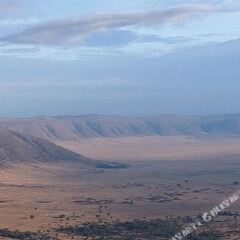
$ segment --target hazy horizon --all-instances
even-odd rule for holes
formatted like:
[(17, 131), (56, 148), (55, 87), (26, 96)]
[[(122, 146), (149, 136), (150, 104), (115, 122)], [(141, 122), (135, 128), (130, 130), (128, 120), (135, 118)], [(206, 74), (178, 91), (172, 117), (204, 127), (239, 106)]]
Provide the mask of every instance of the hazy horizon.
[(226, 113), (202, 114), (190, 114), (192, 113), (186, 114), (164, 113), (160, 113), (144, 115), (138, 114), (133, 115), (129, 114), (111, 114), (105, 113), (107, 114), (101, 113), (95, 113), (75, 114), (61, 114), (53, 115), (55, 114), (41, 115), (32, 115), (14, 116), (4, 116), (0, 115), (0, 119), (12, 119), (39, 118), (48, 118), (75, 117), (82, 117), (87, 116), (92, 117), (96, 116), (111, 117), (118, 117), (137, 118), (153, 117), (160, 116), (173, 116), (180, 117), (182, 116), (191, 117), (218, 116), (219, 116), (240, 115), (240, 112), (226, 112)]

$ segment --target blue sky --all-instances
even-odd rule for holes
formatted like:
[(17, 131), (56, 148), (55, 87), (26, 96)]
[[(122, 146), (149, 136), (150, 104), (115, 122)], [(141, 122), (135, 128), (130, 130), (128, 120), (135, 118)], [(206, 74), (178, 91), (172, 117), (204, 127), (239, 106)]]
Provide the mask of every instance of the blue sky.
[(240, 112), (238, 104), (240, 84), (238, 77), (240, 73), (240, 34), (239, 30), (240, 14), (240, 2), (229, 0), (211, 0), (207, 1), (199, 0), (186, 1), (180, 0), (110, 0), (60, 0), (0, 0), (0, 100), (1, 116), (18, 116), (84, 114), (91, 113), (137, 115), (162, 114), (209, 114), (235, 112)]

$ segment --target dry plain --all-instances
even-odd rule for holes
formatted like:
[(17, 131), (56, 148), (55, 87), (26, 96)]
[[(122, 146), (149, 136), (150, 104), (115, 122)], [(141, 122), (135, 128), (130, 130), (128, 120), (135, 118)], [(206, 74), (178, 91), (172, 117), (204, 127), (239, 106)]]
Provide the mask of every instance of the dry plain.
[[(42, 232), (55, 234), (54, 229), (62, 225), (74, 225), (89, 221), (103, 221), (110, 222), (118, 220), (123, 221), (137, 219), (153, 219), (171, 217), (195, 216), (199, 213), (210, 209), (240, 188), (232, 183), (239, 181), (239, 163), (237, 158), (230, 157), (229, 159), (184, 161), (137, 161), (131, 162), (129, 167), (124, 169), (104, 169), (84, 168), (76, 162), (63, 163), (13, 164), (0, 172), (1, 177), (0, 218), (1, 216), (0, 228), (17, 229), (24, 231), (34, 231), (41, 230)], [(239, 212), (239, 202), (230, 209), (235, 212)]]

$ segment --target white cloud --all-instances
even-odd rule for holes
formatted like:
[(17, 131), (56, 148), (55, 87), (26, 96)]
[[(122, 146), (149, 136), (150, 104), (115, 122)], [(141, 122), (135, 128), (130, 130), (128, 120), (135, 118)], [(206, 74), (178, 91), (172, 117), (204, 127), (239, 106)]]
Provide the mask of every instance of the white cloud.
[(102, 14), (88, 17), (74, 18), (62, 20), (58, 20), (36, 25), (16, 34), (0, 39), (2, 41), (20, 44), (41, 44), (39, 45), (73, 44), (81, 42), (86, 36), (99, 31), (103, 31), (108, 29), (139, 25), (139, 26), (162, 25), (175, 24), (206, 13), (214, 11), (218, 11), (218, 7), (208, 4), (197, 4), (193, 5), (180, 6), (164, 9), (159, 9), (140, 11)]

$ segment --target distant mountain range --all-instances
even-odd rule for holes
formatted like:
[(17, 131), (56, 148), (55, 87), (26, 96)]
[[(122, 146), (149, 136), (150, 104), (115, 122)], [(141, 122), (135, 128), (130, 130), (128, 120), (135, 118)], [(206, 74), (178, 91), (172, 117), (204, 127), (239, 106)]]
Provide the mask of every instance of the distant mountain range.
[(140, 136), (174, 136), (181, 135), (188, 136), (227, 135), (240, 135), (240, 114), (228, 114), (224, 115), (194, 116), (168, 115), (164, 115), (144, 117), (134, 117), (114, 116), (94, 115), (72, 116), (50, 117), (42, 117), (19, 119), (0, 119), (0, 127), (20, 133), (34, 136), (52, 141), (73, 141), (86, 138), (105, 137), (117, 137)]

